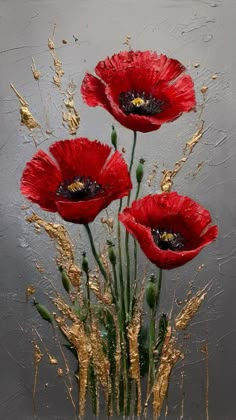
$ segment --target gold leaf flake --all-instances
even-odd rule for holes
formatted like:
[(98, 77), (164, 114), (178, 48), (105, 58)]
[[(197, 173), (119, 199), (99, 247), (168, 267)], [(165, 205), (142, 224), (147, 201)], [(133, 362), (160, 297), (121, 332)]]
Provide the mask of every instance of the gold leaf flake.
[(21, 124), (26, 126), (29, 130), (31, 130), (35, 128), (39, 128), (40, 126), (33, 116), (29, 110), (29, 105), (24, 98), (16, 89), (12, 83), (10, 83), (10, 87), (12, 88), (19, 100), (20, 104), (20, 110), (21, 120)]
[(173, 367), (179, 359), (184, 357), (180, 350), (175, 348), (175, 340), (173, 336), (172, 337), (172, 332), (171, 327), (168, 327), (165, 340), (163, 346), (161, 358), (160, 360), (160, 364), (155, 382), (153, 388), (153, 416), (154, 420), (158, 419), (161, 413), (161, 409), (167, 393), (169, 382), (170, 375)]
[(185, 305), (175, 319), (175, 327), (182, 330), (186, 329), (192, 319), (198, 310), (200, 306), (204, 300), (207, 293), (206, 288), (206, 287), (197, 292)]
[(206, 86), (202, 86), (200, 90), (201, 92), (201, 93), (205, 94), (208, 90), (208, 87)]
[(58, 266), (63, 266), (67, 272), (71, 282), (74, 287), (79, 287), (82, 273), (79, 267), (75, 263), (75, 259), (73, 247), (71, 240), (67, 231), (63, 225), (45, 221), (45, 220), (38, 216), (38, 215), (34, 213), (25, 219), (30, 223), (34, 223), (34, 226), (43, 227), (49, 237), (56, 241), (56, 244), (58, 253), (56, 261)]
[(217, 74), (213, 74), (212, 77), (213, 80), (217, 79), (218, 75)]
[(106, 217), (108, 218), (102, 217), (100, 220), (102, 224), (106, 225), (108, 228), (109, 233), (113, 233), (112, 232), (114, 228), (114, 219), (111, 217)]

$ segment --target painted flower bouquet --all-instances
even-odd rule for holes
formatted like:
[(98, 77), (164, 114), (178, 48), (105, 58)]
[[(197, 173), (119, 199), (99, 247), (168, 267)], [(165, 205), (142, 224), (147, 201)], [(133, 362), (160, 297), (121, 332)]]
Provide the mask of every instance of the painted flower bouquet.
[[(21, 180), (21, 193), (48, 212), (57, 212), (67, 222), (84, 225), (95, 261), (90, 260), (85, 251), (77, 264), (68, 234), (64, 226), (46, 222), (34, 213), (28, 220), (44, 228), (52, 238), (56, 238), (59, 248), (58, 264), (65, 293), (64, 297), (57, 293), (51, 298), (56, 310), (52, 315), (43, 303), (34, 300), (34, 304), (42, 318), (51, 323), (63, 334), (67, 348), (76, 356), (78, 363), (77, 377), (79, 389), (79, 417), (84, 417), (86, 406), (86, 396), (90, 394), (93, 412), (97, 417), (99, 413), (99, 399), (104, 398), (108, 416), (140, 416), (148, 412), (150, 405), (155, 419), (159, 417), (167, 393), (169, 380), (173, 366), (183, 355), (176, 345), (177, 329), (185, 329), (204, 299), (207, 289), (202, 289), (187, 302), (175, 319), (171, 319), (170, 313), (159, 313), (163, 270), (175, 269), (193, 259), (202, 249), (216, 238), (218, 233), (217, 226), (211, 226), (211, 217), (208, 211), (190, 198), (171, 191), (174, 177), (183, 165), (202, 134), (201, 127), (186, 145), (183, 157), (172, 171), (165, 170), (160, 192), (140, 198), (145, 163), (143, 159), (135, 160), (135, 149), (138, 132), (145, 133), (159, 129), (165, 123), (174, 121), (184, 113), (195, 109), (196, 105), (193, 81), (179, 61), (148, 51), (141, 52), (132, 50), (114, 55), (99, 62), (95, 68), (96, 76), (86, 73), (81, 88), (82, 97), (88, 106), (101, 106), (121, 124), (134, 132), (130, 163), (126, 163), (119, 147), (116, 129), (112, 127), (110, 146), (99, 141), (85, 138), (58, 141), (49, 146), (49, 153), (39, 150), (26, 165)], [(110, 222), (111, 234), (108, 239), (104, 237), (104, 247), (101, 253), (94, 240), (92, 223), (102, 210), (107, 208), (114, 200), (119, 200), (119, 209)], [(144, 277), (138, 270), (138, 246), (150, 262)], [(132, 179), (136, 186), (134, 191)], [(148, 312), (144, 319), (144, 311)]]

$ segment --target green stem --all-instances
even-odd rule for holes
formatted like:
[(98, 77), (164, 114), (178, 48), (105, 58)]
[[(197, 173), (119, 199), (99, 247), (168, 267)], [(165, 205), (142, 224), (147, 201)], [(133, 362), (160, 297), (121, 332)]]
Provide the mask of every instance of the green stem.
[[(127, 299), (127, 311), (128, 319), (130, 318), (132, 305), (131, 296), (131, 291), (130, 270), (130, 265), (129, 244), (129, 233), (126, 229), (125, 240), (126, 259), (127, 263), (127, 272), (126, 270), (127, 276), (127, 283), (126, 287)], [(137, 138), (137, 133), (138, 132), (134, 131), (133, 144), (132, 148), (131, 157), (129, 168), (129, 172), (131, 176), (131, 173), (132, 169), (134, 160), (135, 150)], [(127, 206), (129, 206), (131, 196), (131, 192), (130, 190), (127, 200)]]
[(157, 297), (155, 307), (155, 315), (154, 313), (155, 317), (159, 306), (161, 290), (162, 282), (162, 280), (163, 272), (161, 268), (159, 271), (158, 285), (157, 292)]
[(108, 276), (106, 271), (97, 253), (93, 239), (92, 234), (90, 228), (88, 224), (84, 224), (86, 230), (89, 238), (93, 255), (96, 261), (103, 276), (106, 284), (108, 284)]
[(114, 290), (115, 294), (116, 302), (118, 302), (119, 297), (118, 282), (116, 269), (116, 265), (114, 264), (112, 264), (112, 268), (114, 283)]
[[(137, 242), (138, 241), (134, 240), (134, 281), (137, 281)], [(139, 195), (141, 183), (139, 181), (137, 188), (136, 194), (135, 196), (135, 200), (137, 200)]]

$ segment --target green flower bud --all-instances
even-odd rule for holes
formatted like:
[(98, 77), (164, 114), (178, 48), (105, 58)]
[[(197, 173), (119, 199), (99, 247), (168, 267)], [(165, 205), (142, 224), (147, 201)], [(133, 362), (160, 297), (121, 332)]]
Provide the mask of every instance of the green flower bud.
[(88, 274), (89, 268), (88, 264), (88, 260), (86, 256), (86, 255), (85, 251), (82, 255), (83, 255), (82, 264), (82, 270), (87, 274)]
[(70, 291), (70, 281), (69, 277), (66, 272), (62, 266), (61, 267), (60, 265), (59, 270), (61, 273), (61, 278), (63, 286), (67, 293), (71, 292)]
[(115, 246), (111, 245), (108, 248), (108, 256), (110, 261), (113, 266), (115, 266), (117, 261), (116, 256), (114, 249), (114, 247)]
[(112, 126), (111, 138), (111, 142), (114, 147), (116, 151), (117, 149), (117, 133), (115, 128), (113, 124)]
[(154, 275), (151, 275), (149, 281), (147, 282), (146, 289), (146, 300), (148, 305), (150, 309), (154, 309), (155, 307), (158, 292), (157, 287), (156, 279)]
[(136, 170), (136, 178), (138, 183), (142, 183), (141, 182), (143, 178), (144, 172), (144, 166), (145, 160), (141, 158), (139, 161), (139, 163)]
[(39, 303), (34, 299), (33, 303), (41, 317), (45, 320), (51, 323), (52, 323), (53, 318), (51, 314), (45, 306)]

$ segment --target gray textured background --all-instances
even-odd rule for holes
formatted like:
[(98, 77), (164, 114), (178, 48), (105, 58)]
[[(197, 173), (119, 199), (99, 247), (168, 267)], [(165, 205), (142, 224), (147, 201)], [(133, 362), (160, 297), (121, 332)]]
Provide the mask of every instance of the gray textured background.
[[(55, 341), (48, 326), (40, 320), (30, 303), (25, 303), (25, 287), (30, 284), (36, 285), (38, 298), (46, 304), (51, 287), (47, 278), (56, 283), (59, 279), (54, 263), (55, 247), (44, 234), (38, 236), (32, 227), (25, 222), (25, 216), (33, 210), (45, 216), (35, 205), (23, 212), (20, 207), (25, 202), (19, 191), (19, 180), (26, 161), (35, 153), (35, 145), (27, 128), (20, 126), (18, 101), (9, 86), (11, 81), (30, 104), (31, 111), (44, 128), (43, 132), (36, 130), (35, 137), (45, 150), (52, 141), (68, 137), (67, 129), (62, 126), (61, 107), (65, 96), (52, 85), (53, 70), (47, 42), (56, 22), (55, 43), (64, 68), (63, 89), (71, 79), (79, 87), (85, 71), (92, 71), (97, 61), (122, 49), (126, 35), (130, 35), (133, 49), (152, 49), (178, 59), (186, 65), (195, 82), (198, 99), (202, 99), (199, 90), (203, 84), (209, 87), (207, 104), (204, 114), (206, 132), (183, 170), (176, 179), (174, 187), (179, 193), (188, 194), (210, 210), (220, 229), (220, 238), (189, 264), (166, 274), (163, 290), (163, 309), (169, 308), (175, 292), (178, 299), (184, 298), (194, 273), (200, 264), (206, 265), (195, 281), (197, 289), (212, 280), (212, 287), (206, 300), (189, 330), (192, 334), (191, 340), (184, 340), (185, 361), (177, 365), (173, 374), (168, 399), (169, 409), (168, 420), (181, 419), (181, 400), (184, 393), (184, 420), (231, 420), (236, 419), (235, 397), (236, 379), (235, 336), (236, 332), (235, 293), (235, 260), (236, 256), (235, 237), (236, 205), (235, 182), (235, 94), (235, 0), (73, 0), (0, 0), (0, 72), (1, 76), (0, 119), (1, 123), (0, 154), (1, 164), (0, 189), (1, 193), (0, 210), (1, 267), (0, 316), (1, 339), (0, 344), (1, 383), (0, 392), (0, 420), (32, 420), (32, 395), (33, 375), (32, 326), (36, 327), (50, 352), (54, 354)], [(157, 190), (162, 168), (172, 168), (176, 160), (182, 157), (182, 148), (195, 129), (197, 114), (191, 113), (151, 134), (138, 134), (137, 157), (147, 158), (147, 174), (155, 159), (160, 163), (153, 190)], [(62, 378), (57, 377), (55, 368), (44, 360), (41, 364), (37, 389), (37, 414), (39, 419), (73, 419), (73, 409), (67, 398)], [(103, 110), (87, 108), (82, 102), (78, 90), (75, 101), (81, 115), (81, 124), (78, 134), (108, 142), (112, 117)], [(206, 363), (201, 349), (205, 342), (209, 344), (209, 419), (206, 415)], [(82, 230), (72, 225), (70, 230), (77, 243), (78, 252), (86, 247)], [(131, 143), (132, 133), (117, 125), (122, 145), (128, 149)], [(39, 82), (34, 81), (30, 68), (32, 55), (42, 75)], [(43, 275), (36, 270), (36, 261), (45, 267)], [(205, 161), (197, 176), (193, 176), (197, 164)], [(53, 136), (45, 136), (45, 128), (53, 130)], [(48, 219), (60, 221), (58, 216), (46, 215)], [(95, 222), (98, 240), (101, 225)], [(184, 370), (184, 384), (181, 390), (181, 375)], [(215, 81), (210, 78), (215, 72), (218, 76)], [(143, 194), (151, 191), (146, 185)], [(72, 373), (76, 366), (71, 359)], [(63, 39), (69, 42), (65, 45), (61, 44)], [(76, 43), (73, 34), (79, 39)], [(196, 62), (200, 67), (194, 68)]]

